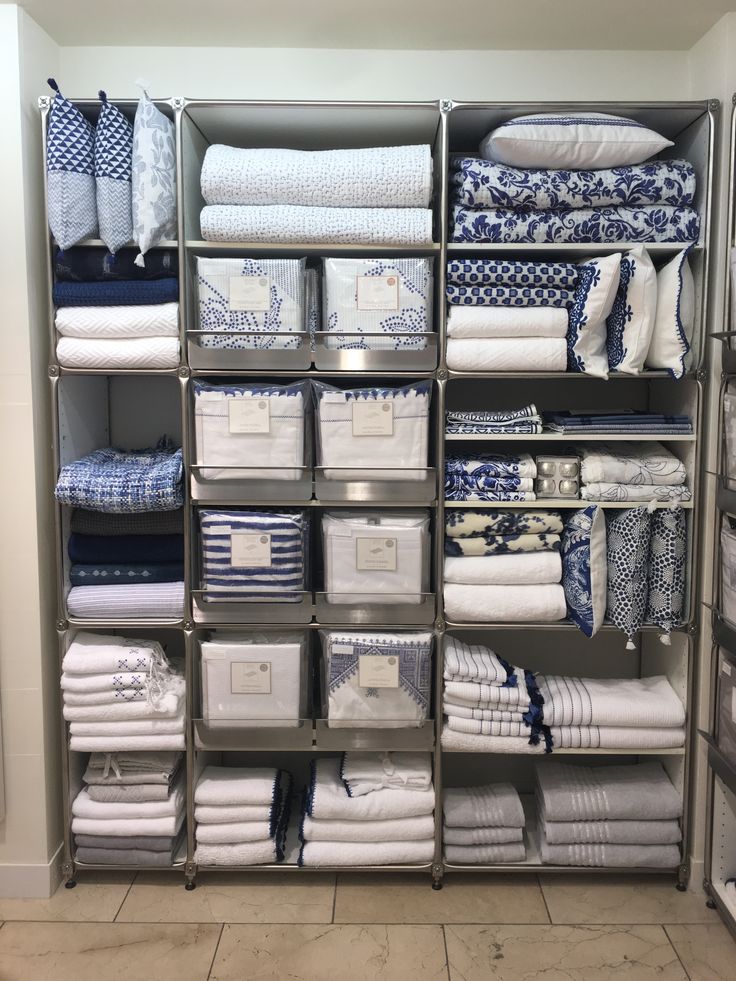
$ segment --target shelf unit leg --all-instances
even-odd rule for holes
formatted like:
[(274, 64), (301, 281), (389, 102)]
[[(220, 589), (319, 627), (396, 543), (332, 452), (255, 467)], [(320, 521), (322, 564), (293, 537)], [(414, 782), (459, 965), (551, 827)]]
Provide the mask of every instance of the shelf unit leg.
[(194, 863), (188, 863), (185, 868), (185, 891), (193, 891), (196, 887), (196, 878), (197, 868)]
[(443, 877), (444, 871), (442, 865), (436, 864), (432, 866), (432, 890), (438, 891), (442, 889), (443, 885)]
[(678, 869), (676, 886), (677, 890), (682, 892), (686, 891), (689, 880), (689, 866), (686, 864), (681, 864)]
[(74, 862), (66, 862), (62, 864), (61, 871), (64, 882), (65, 889), (71, 889), (76, 887), (77, 883), (75, 876)]

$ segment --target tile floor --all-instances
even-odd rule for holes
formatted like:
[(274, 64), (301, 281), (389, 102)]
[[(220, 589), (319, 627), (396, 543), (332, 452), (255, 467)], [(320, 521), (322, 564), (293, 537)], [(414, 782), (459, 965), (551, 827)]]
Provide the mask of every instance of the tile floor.
[(701, 895), (680, 892), (659, 877), (633, 879), (599, 876), (488, 877), (452, 875), (441, 892), (432, 892), (426, 877), (407, 875), (202, 875), (194, 892), (185, 892), (181, 880), (164, 874), (85, 876), (74, 890), (61, 889), (48, 901), (0, 900), (0, 981), (298, 981), (522, 981), (528, 979), (587, 981), (620, 978), (630, 981), (735, 981), (736, 944)]

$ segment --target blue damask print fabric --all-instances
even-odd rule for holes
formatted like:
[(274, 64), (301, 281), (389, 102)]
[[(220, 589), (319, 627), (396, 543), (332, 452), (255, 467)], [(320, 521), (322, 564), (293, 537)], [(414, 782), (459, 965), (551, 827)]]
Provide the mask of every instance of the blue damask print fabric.
[(478, 535), (462, 538), (445, 538), (445, 555), (454, 557), (463, 556), (482, 556), (522, 552), (559, 551), (561, 547), (560, 535), (552, 533), (517, 533), (513, 534), (500, 534)]
[(452, 305), (495, 306), (506, 306), (527, 307), (532, 306), (571, 307), (573, 300), (573, 291), (568, 290), (537, 286), (531, 287), (489, 286), (466, 286), (449, 284), (446, 289), (447, 300)]
[(445, 466), (445, 500), (500, 500), (517, 501), (534, 500), (533, 479), (536, 475), (536, 468), (532, 459), (528, 454), (518, 456), (508, 455), (480, 454), (475, 457), (447, 456)]
[(575, 289), (580, 274), (576, 264), (561, 262), (542, 262), (518, 261), (507, 259), (480, 259), (464, 258), (450, 260), (447, 264), (447, 283), (460, 286), (476, 285), (491, 286), (531, 287), (544, 287), (565, 290)]
[(649, 591), (645, 618), (645, 622), (657, 625), (666, 633), (678, 628), (682, 622), (685, 606), (686, 588), (687, 540), (687, 516), (682, 508), (658, 509), (652, 517), (648, 570)]
[(445, 513), (445, 532), (449, 538), (465, 538), (479, 536), (510, 535), (521, 535), (547, 533), (558, 535), (563, 531), (563, 524), (561, 516), (558, 512), (526, 510), (504, 511), (488, 510), (476, 511), (464, 509), (449, 510)]

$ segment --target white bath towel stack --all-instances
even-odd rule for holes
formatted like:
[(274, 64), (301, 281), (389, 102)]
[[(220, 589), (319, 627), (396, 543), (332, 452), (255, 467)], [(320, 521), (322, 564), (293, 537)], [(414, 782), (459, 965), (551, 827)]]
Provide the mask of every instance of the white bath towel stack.
[(159, 369), (172, 368), (179, 365), (180, 357), (179, 330), (179, 304), (174, 302), (149, 305), (60, 307), (56, 312), (57, 346), (57, 359), (61, 365), (72, 368)]
[(523, 862), (527, 856), (524, 838), (525, 817), (518, 793), (511, 784), (500, 783), (483, 786), (445, 789), (443, 800), (443, 836), (445, 861), (451, 864), (506, 864)]
[(430, 754), (376, 753), (347, 753), (341, 758), (321, 758), (313, 761), (311, 779), (307, 792), (301, 830), (302, 845), (299, 862), (303, 866), (351, 867), (405, 864), (412, 865), (431, 863), (434, 855), (434, 791), (431, 780)]

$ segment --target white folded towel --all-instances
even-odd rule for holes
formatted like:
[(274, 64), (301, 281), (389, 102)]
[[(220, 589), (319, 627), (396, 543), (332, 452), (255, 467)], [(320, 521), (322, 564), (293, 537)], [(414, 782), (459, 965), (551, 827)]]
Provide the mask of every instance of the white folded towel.
[(73, 817), (71, 829), (74, 834), (99, 835), (121, 837), (133, 837), (146, 836), (157, 837), (161, 836), (169, 837), (177, 835), (183, 823), (185, 815), (183, 809), (179, 814), (160, 817), (144, 817), (132, 819), (103, 819), (79, 817)]
[(538, 675), (537, 683), (544, 699), (544, 724), (552, 726), (603, 726), (651, 728), (679, 728), (685, 725), (685, 709), (680, 699), (665, 676), (625, 679), (568, 677), (564, 676)]
[(443, 709), (450, 716), (465, 719), (475, 719), (507, 725), (523, 725), (526, 712), (521, 707), (507, 710), (501, 709), (471, 706), (468, 702), (462, 702), (445, 695), (443, 701)]
[(152, 337), (179, 337), (178, 303), (172, 302), (162, 304), (115, 306), (60, 307), (56, 310), (55, 321), (57, 331), (64, 337), (91, 339), (122, 339)]
[(194, 857), (195, 863), (202, 867), (211, 866), (245, 866), (267, 864), (271, 864), (278, 861), (277, 845), (274, 839), (269, 838), (260, 841), (244, 842), (233, 844), (197, 844)]
[(102, 802), (93, 800), (86, 789), (82, 790), (72, 803), (72, 814), (78, 817), (102, 820), (137, 819), (141, 818), (174, 816), (180, 813), (184, 806), (185, 793), (184, 782), (181, 778), (166, 800), (160, 801), (130, 802)]
[(143, 687), (119, 688), (106, 691), (90, 691), (82, 692), (66, 691), (63, 697), (65, 706), (79, 707), (90, 706), (103, 706), (111, 704), (140, 703), (146, 703), (150, 701), (148, 686)]
[(565, 372), (567, 367), (567, 343), (565, 338), (529, 337), (458, 338), (449, 337), (447, 343), (446, 359), (448, 367), (453, 370), (473, 372), (530, 372), (541, 371)]
[(319, 820), (343, 820), (362, 821), (412, 817), (432, 814), (435, 800), (434, 789), (423, 791), (400, 789), (382, 789), (357, 798), (351, 798), (340, 776), (340, 760), (335, 758), (320, 758), (312, 763), (312, 779), (307, 795), (307, 814)]
[(149, 735), (108, 735), (102, 736), (80, 735), (70, 735), (70, 750), (77, 752), (98, 752), (133, 751), (183, 750), (185, 746), (185, 736), (183, 730), (180, 734), (162, 733), (153, 733)]
[(446, 556), (444, 562), (444, 582), (451, 583), (486, 585), (523, 585), (560, 583), (562, 579), (562, 565), (561, 556), (558, 551), (542, 551), (538, 552), (523, 552), (482, 556)]
[(525, 817), (518, 792), (514, 786), (508, 783), (486, 784), (488, 785), (445, 789), (443, 797), (443, 817), (446, 826), (457, 828), (479, 828), (484, 827), (507, 828), (523, 828), (525, 824)]
[(146, 719), (130, 721), (100, 722), (71, 722), (69, 726), (70, 734), (74, 736), (120, 737), (133, 736), (145, 736), (183, 733), (185, 724), (183, 715), (177, 718), (165, 719)]
[(416, 841), (382, 842), (345, 842), (315, 841), (307, 842), (303, 845), (300, 856), (300, 864), (309, 867), (354, 867), (399, 864), (426, 864), (432, 861), (434, 854), (434, 838)]
[(414, 841), (433, 838), (435, 829), (433, 815), (425, 815), (416, 817), (369, 821), (331, 820), (320, 820), (304, 815), (302, 835), (305, 841), (348, 842), (387, 842)]
[(261, 767), (236, 767), (206, 766), (197, 783), (194, 794), (195, 804), (212, 806), (233, 805), (271, 805), (277, 800), (281, 784), (282, 771), (275, 768)]
[(343, 755), (341, 775), (350, 796), (357, 797), (385, 788), (402, 788), (427, 791), (430, 787), (432, 780), (432, 761), (430, 753), (386, 752), (348, 752)]
[(216, 824), (199, 823), (196, 829), (196, 838), (197, 844), (233, 844), (260, 841), (272, 837), (270, 821), (250, 821)]
[(134, 369), (139, 368), (162, 369), (178, 367), (180, 360), (180, 345), (178, 337), (91, 338), (62, 337), (57, 341), (56, 356), (59, 364), (68, 368), (108, 369)]
[(60, 684), (62, 691), (79, 693), (102, 692), (108, 693), (120, 689), (127, 689), (144, 688), (148, 685), (149, 675), (147, 671), (121, 672), (113, 674), (100, 674), (78, 675), (62, 673)]
[(523, 842), (523, 828), (495, 827), (467, 827), (455, 828), (445, 824), (443, 831), (443, 839), (446, 845), (490, 845)]
[[(491, 649), (479, 644), (468, 644), (455, 637), (447, 635), (445, 639), (444, 660), (444, 680), (461, 680), (500, 686), (506, 683), (509, 677), (509, 672), (506, 666)], [(523, 681), (523, 671), (521, 676)]]
[(446, 681), (444, 691), (446, 697), (453, 701), (465, 704), (470, 707), (503, 708), (513, 708), (527, 711), (530, 701), (529, 693), (522, 674), (515, 687), (504, 687), (468, 681)]
[(460, 865), (465, 864), (511, 864), (524, 862), (526, 858), (526, 848), (523, 842), (519, 842), (500, 844), (471, 845), (454, 845), (445, 843), (444, 850), (444, 856), (447, 863)]
[[(660, 749), (680, 748), (685, 743), (685, 728), (606, 727), (573, 725), (568, 727), (552, 727), (550, 731), (553, 749), (619, 749), (648, 751)], [(537, 745), (529, 745), (531, 730), (522, 723), (516, 722), (477, 721), (448, 715), (447, 724), (443, 732), (443, 743), (447, 748), (468, 752), (509, 753), (532, 754), (545, 752), (545, 742), (542, 737)]]
[(273, 816), (273, 812), (277, 804), (228, 805), (197, 805), (194, 809), (195, 820), (200, 824), (214, 824), (221, 825), (238, 823), (261, 822), (270, 822)]
[(563, 308), (547, 307), (520, 307), (453, 305), (448, 309), (447, 332), (449, 338), (471, 338), (476, 339), (507, 338), (565, 338), (568, 330), (569, 319), (567, 310)]
[(158, 700), (155, 705), (148, 701), (135, 701), (119, 703), (86, 705), (82, 706), (65, 705), (63, 711), (64, 719), (68, 721), (106, 722), (117, 721), (130, 721), (142, 719), (165, 718), (177, 717), (183, 715), (183, 698), (177, 691), (169, 691)]
[(149, 672), (153, 661), (164, 663), (164, 651), (158, 643), (147, 641), (142, 642), (111, 635), (97, 635), (81, 631), (76, 636), (63, 658), (62, 669), (65, 676), (76, 675), (109, 675), (119, 672)]
[(446, 583), (444, 587), (444, 599), (445, 613), (449, 621), (494, 623), (503, 622), (553, 622), (565, 619), (567, 611), (563, 587), (559, 584), (509, 586), (501, 585), (474, 585)]

